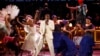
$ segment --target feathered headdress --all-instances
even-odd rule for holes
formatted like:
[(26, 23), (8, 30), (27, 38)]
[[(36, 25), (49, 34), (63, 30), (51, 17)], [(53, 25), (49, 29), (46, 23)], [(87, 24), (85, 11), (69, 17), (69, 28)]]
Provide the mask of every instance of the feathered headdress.
[[(16, 15), (17, 17), (20, 11), (20, 9), (15, 5), (7, 5), (6, 8), (2, 8), (2, 10), (0, 12), (1, 13), (0, 16), (4, 17), (2, 19), (3, 21), (5, 17), (8, 13), (9, 14), (11, 15), (11, 19), (15, 19)], [(1, 20), (1, 19), (0, 18), (0, 20)]]
[(9, 5), (5, 7), (7, 8), (6, 9), (7, 13), (11, 15), (11, 19), (14, 19), (17, 15), (18, 17), (19, 11), (20, 13), (20, 8), (19, 10), (18, 6), (14, 5)]

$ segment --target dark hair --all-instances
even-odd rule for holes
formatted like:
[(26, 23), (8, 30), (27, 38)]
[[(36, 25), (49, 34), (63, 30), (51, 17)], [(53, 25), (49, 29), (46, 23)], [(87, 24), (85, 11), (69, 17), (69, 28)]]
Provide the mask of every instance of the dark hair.
[(91, 20), (93, 18), (89, 16), (88, 16), (85, 18)]

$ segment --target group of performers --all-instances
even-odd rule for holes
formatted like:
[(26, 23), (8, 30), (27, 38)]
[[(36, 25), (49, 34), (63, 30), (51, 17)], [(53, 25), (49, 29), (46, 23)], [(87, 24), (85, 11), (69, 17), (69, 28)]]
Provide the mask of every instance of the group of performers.
[[(66, 7), (72, 10), (71, 11), (71, 12), (75, 10), (74, 9), (78, 11), (78, 17), (77, 15), (75, 26), (73, 28), (70, 26), (68, 25), (70, 25), (70, 21), (72, 21), (74, 19), (73, 14), (72, 12), (71, 16), (72, 16), (71, 20), (64, 20), (60, 22), (59, 23), (56, 15), (54, 15), (52, 16), (52, 20), (50, 19), (51, 15), (49, 13), (45, 13), (44, 18), (45, 19), (40, 21), (38, 18), (40, 17), (40, 12), (41, 11), (37, 10), (36, 11), (34, 18), (30, 15), (25, 15), (24, 17), (20, 16), (18, 16), (14, 19), (13, 20), (12, 14), (8, 13), (6, 14), (5, 12), (5, 16), (2, 15), (2, 11), (0, 12), (1, 14), (0, 13), (0, 18), (3, 18), (3, 20), (0, 20), (0, 32), (5, 33), (3, 36), (3, 41), (4, 43), (7, 47), (13, 49), (11, 50), (15, 50), (15, 55), (18, 56), (18, 54), (19, 54), (21, 50), (25, 51), (31, 55), (32, 56), (38, 56), (38, 55), (44, 46), (45, 41), (48, 46), (51, 56), (58, 56), (60, 54), (63, 56), (92, 56), (93, 51), (92, 48), (94, 45), (93, 32), (95, 29), (95, 28), (91, 21), (91, 17), (86, 17), (87, 7), (83, 2), (82, 0), (79, 0), (80, 4), (79, 6), (73, 7), (69, 7), (67, 3), (66, 6)], [(25, 37), (23, 45), (20, 48), (18, 44), (19, 40), (19, 39), (23, 39), (17, 29), (18, 26), (19, 28), (19, 26), (23, 27), (25, 31), (28, 34)], [(13, 8), (17, 9), (18, 12), (14, 15), (17, 15), (19, 11), (17, 7), (16, 6)], [(10, 8), (14, 6), (15, 5), (11, 5), (9, 6)], [(82, 10), (83, 8), (83, 12)], [(1, 17), (2, 16), (4, 17)]]

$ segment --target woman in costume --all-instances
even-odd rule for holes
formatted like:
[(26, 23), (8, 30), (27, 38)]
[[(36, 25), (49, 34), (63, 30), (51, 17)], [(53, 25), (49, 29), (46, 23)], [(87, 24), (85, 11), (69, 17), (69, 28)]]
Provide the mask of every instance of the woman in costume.
[(67, 22), (66, 24), (62, 29), (63, 32), (61, 36), (61, 41), (62, 51), (62, 55), (65, 56), (75, 56), (76, 54), (76, 48), (74, 42), (70, 39), (68, 35), (71, 34), (72, 31), (71, 30), (67, 30), (68, 26)]
[(73, 30), (73, 34), (74, 34), (73, 38), (73, 42), (74, 42), (76, 46), (79, 46), (84, 32), (82, 27), (80, 23), (77, 22), (76, 25)]
[(5, 22), (7, 34), (10, 35), (12, 30), (11, 28), (12, 26), (10, 22), (11, 22), (11, 19), (10, 14), (7, 14), (5, 18)]
[(86, 23), (84, 27), (85, 34), (84, 34), (80, 44), (79, 52), (79, 56), (92, 56), (93, 51), (92, 47), (95, 45), (94, 42), (93, 36), (93, 32), (95, 29), (94, 25), (92, 24), (90, 19), (92, 18), (88, 17), (86, 19)]
[(2, 10), (0, 12), (0, 24), (4, 30), (7, 35), (10, 35), (11, 31), (11, 24), (10, 23), (12, 19), (16, 19), (15, 18), (19, 13), (19, 8), (15, 5), (7, 5), (6, 8), (2, 8)]
[(36, 27), (35, 22), (32, 18), (32, 16), (28, 15), (26, 17), (26, 25), (24, 25), (24, 29), (27, 33), (27, 34), (25, 38), (25, 40), (23, 44), (21, 49), (25, 51), (27, 51), (33, 56), (37, 56), (38, 54), (37, 55), (38, 49), (38, 44), (40, 35), (39, 34), (37, 31), (37, 27), (36, 29), (37, 25)]
[(55, 29), (53, 33), (54, 39), (53, 40), (55, 52), (57, 55), (59, 52), (60, 43), (61, 35), (61, 28), (60, 24), (58, 24), (57, 16), (56, 15), (52, 15), (54, 16), (52, 17), (55, 25)]

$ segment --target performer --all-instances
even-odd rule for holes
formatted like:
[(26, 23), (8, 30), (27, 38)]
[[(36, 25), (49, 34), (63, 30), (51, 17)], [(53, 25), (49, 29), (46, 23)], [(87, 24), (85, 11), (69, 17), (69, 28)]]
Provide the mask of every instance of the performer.
[(67, 3), (66, 6), (66, 7), (73, 10), (77, 10), (76, 22), (80, 22), (83, 26), (85, 24), (85, 20), (87, 12), (88, 12), (87, 5), (83, 3), (83, 0), (78, 0), (79, 5), (75, 7), (69, 7)]
[(76, 46), (79, 46), (83, 35), (84, 33), (84, 31), (80, 23), (76, 23), (76, 25), (73, 30), (73, 35), (74, 33), (73, 40)]
[(71, 23), (68, 21), (63, 21), (64, 25), (63, 29), (62, 30), (67, 33), (64, 33), (70, 38), (71, 38), (72, 32), (72, 30), (69, 25)]
[(9, 36), (14, 37), (17, 33), (18, 35), (16, 28), (17, 30), (16, 23), (14, 20), (15, 19), (11, 19), (11, 15), (9, 14), (7, 14), (5, 18), (6, 31)]
[(5, 22), (7, 34), (10, 35), (11, 31), (11, 26), (10, 21), (11, 23), (11, 18), (10, 14), (7, 14), (5, 18)]
[(40, 11), (38, 10), (36, 10), (34, 17), (35, 23), (38, 23), (40, 18)]
[(62, 29), (63, 32), (61, 36), (61, 42), (60, 40), (61, 44), (62, 54), (64, 56), (75, 56), (76, 54), (76, 48), (74, 42), (70, 39), (68, 35), (72, 33), (71, 29), (70, 31), (67, 30), (67, 26), (64, 26)]
[(84, 34), (80, 44), (79, 52), (79, 56), (92, 56), (93, 51), (92, 47), (95, 45), (94, 42), (93, 36), (93, 32), (95, 29), (95, 28), (91, 22), (90, 17), (87, 17), (86, 20), (86, 26), (84, 27), (85, 31), (85, 34)]
[[(53, 43), (53, 31), (55, 27), (54, 24), (54, 22), (50, 20), (50, 14), (46, 13), (48, 14), (45, 14), (45, 20), (42, 21), (40, 25), (40, 32), (43, 37), (43, 39), (45, 39), (48, 45), (51, 55), (51, 56), (55, 56)], [(42, 42), (42, 44), (43, 44), (43, 43)]]
[(2, 10), (0, 12), (0, 18), (1, 16), (0, 20), (0, 22), (1, 20), (0, 25), (3, 26), (4, 30), (6, 33), (6, 34), (10, 35), (11, 31), (11, 24), (10, 23), (12, 19), (16, 19), (14, 18), (18, 15), (19, 11), (19, 8), (15, 5), (7, 5), (6, 8), (2, 8)]
[(56, 55), (58, 54), (60, 50), (59, 51), (61, 37), (61, 27), (59, 23), (58, 24), (57, 16), (55, 15), (52, 16), (55, 26), (55, 28), (53, 33), (54, 39), (53, 38), (54, 47)]
[(34, 17), (34, 20), (36, 28), (35, 39), (36, 44), (37, 42), (37, 48), (38, 48), (36, 52), (36, 55), (34, 56), (38, 56), (39, 53), (42, 47), (39, 47), (43, 45), (41, 44), (42, 42), (42, 37), (39, 30), (40, 30), (40, 20), (39, 22), (40, 16), (40, 11), (38, 10), (37, 9)]
[(34, 25), (35, 23), (33, 21), (32, 16), (28, 15), (25, 17), (27, 18), (26, 23), (26, 25), (24, 25), (24, 28), (27, 33), (28, 33), (26, 37), (25, 38), (24, 44), (23, 44), (21, 49), (26, 51), (30, 52), (32, 56), (33, 56), (37, 55), (35, 54), (38, 49), (37, 46), (37, 42), (36, 44), (35, 39), (36, 27)]

